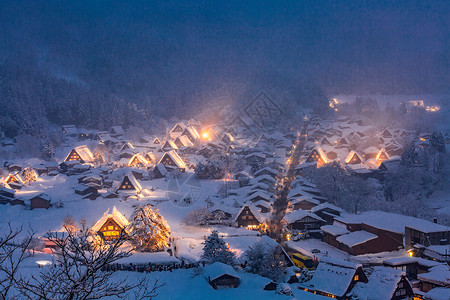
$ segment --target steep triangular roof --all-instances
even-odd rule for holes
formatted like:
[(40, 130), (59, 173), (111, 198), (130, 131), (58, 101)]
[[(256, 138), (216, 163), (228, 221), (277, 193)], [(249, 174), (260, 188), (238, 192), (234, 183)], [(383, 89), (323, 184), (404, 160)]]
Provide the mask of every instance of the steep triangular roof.
[(243, 205), (242, 207), (236, 215), (236, 216), (234, 220), (236, 222), (238, 218), (242, 213), (246, 207), (249, 208), (249, 209), (252, 214), (260, 223), (264, 223), (266, 219), (266, 218), (262, 216), (258, 209), (255, 206), (251, 205)]
[(114, 206), (111, 214), (109, 213), (110, 209), (108, 207), (108, 209), (103, 215), (96, 223), (91, 229), (96, 232), (100, 231), (101, 227), (106, 223), (109, 218), (113, 219), (115, 223), (121, 227), (122, 229), (126, 229), (127, 225), (128, 226), (129, 222), (121, 212), (117, 210), (118, 209)]
[(175, 144), (178, 144), (177, 147), (193, 147), (194, 145), (190, 139), (185, 135), (181, 135), (175, 139)]
[(383, 160), (381, 161), (388, 160), (390, 159), (390, 157), (389, 155), (384, 148), (382, 148), (378, 153), (376, 159), (379, 160)]
[(82, 145), (84, 146), (79, 146), (72, 149), (67, 156), (66, 155), (65, 161), (70, 161), (70, 158), (71, 154), (76, 153), (81, 159), (84, 163), (93, 163), (94, 161), (94, 156), (86, 145)]
[(147, 161), (142, 155), (138, 153), (139, 154), (134, 155), (129, 161), (128, 166), (133, 166), (137, 164), (143, 164), (141, 165), (146, 166), (148, 162)]
[(353, 151), (351, 151), (347, 156), (345, 159), (345, 162), (348, 164), (356, 164), (363, 163), (363, 161), (361, 157), (357, 152)]
[(121, 190), (121, 186), (128, 180), (134, 188), (135, 190), (140, 192), (142, 189), (142, 187), (135, 177), (130, 171), (128, 174), (124, 176), (119, 187), (118, 186), (118, 190)]
[(159, 162), (160, 163), (164, 164), (164, 161), (168, 158), (169, 158), (175, 163), (178, 168), (185, 168), (186, 166), (186, 165), (176, 151), (172, 150), (171, 151), (165, 152), (163, 156), (161, 158)]
[(163, 149), (167, 149), (174, 150), (178, 149), (178, 145), (177, 147), (173, 140), (169, 140), (165, 142), (164, 142), (161, 148)]

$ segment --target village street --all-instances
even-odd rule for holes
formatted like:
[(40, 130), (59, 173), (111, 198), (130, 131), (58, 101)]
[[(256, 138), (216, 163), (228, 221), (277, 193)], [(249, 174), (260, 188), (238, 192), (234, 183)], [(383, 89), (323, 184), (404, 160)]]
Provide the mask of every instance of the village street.
[(298, 166), (303, 149), (306, 141), (307, 133), (308, 122), (309, 121), (305, 120), (293, 146), (292, 154), (287, 161), (287, 169), (285, 175), (279, 178), (277, 184), (278, 189), (275, 195), (274, 209), (271, 222), (270, 231), (269, 235), (273, 238), (280, 242), (282, 238), (282, 225), (281, 221), (285, 215), (288, 205), (288, 201), (287, 196), (291, 187), (291, 183), (295, 177), (294, 175), (295, 167)]

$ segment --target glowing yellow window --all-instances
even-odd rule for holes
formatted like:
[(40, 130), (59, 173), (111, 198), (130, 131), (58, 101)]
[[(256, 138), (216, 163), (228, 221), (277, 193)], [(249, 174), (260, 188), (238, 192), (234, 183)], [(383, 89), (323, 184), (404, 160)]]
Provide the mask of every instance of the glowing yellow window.
[(359, 275), (355, 275), (354, 280), (357, 281), (359, 280)]
[(108, 226), (108, 230), (113, 230), (114, 228), (114, 226)]

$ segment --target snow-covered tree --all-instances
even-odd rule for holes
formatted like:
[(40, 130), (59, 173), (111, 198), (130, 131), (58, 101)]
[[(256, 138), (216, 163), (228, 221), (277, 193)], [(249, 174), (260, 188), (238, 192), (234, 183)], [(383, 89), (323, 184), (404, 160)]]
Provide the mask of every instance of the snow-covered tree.
[(170, 235), (170, 228), (164, 218), (159, 214), (158, 210), (150, 205), (143, 205), (136, 208), (131, 217), (129, 227), (131, 240), (136, 249), (141, 251), (148, 252), (159, 251), (168, 246), (167, 241)]
[(19, 241), (18, 238), (22, 232), (22, 228), (15, 230), (9, 224), (7, 228), (1, 227), (0, 244), (0, 299), (13, 299), (12, 290), (19, 277), (18, 271), (23, 260), (30, 256), (29, 249), (34, 239), (33, 235), (27, 237), (25, 240)]
[(434, 131), (431, 136), (430, 139), (430, 144), (433, 149), (438, 152), (445, 152), (445, 144), (444, 139), (442, 133)]
[(399, 162), (404, 166), (408, 168), (414, 167), (418, 160), (418, 155), (416, 151), (415, 147), (413, 143), (410, 143), (405, 149), (401, 156), (401, 161)]
[(64, 229), (72, 233), (74, 233), (78, 231), (79, 230), (79, 226), (73, 217), (74, 216), (68, 215), (63, 219), (63, 221), (62, 225)]
[(37, 177), (36, 172), (30, 167), (26, 167), (23, 171), (22, 176), (23, 174), (24, 183), (28, 185), (32, 182), (36, 181)]
[(276, 247), (278, 246), (268, 244), (262, 241), (260, 241), (251, 246), (245, 251), (244, 256), (247, 263), (247, 268), (249, 272), (258, 274), (262, 276), (267, 277), (275, 281), (281, 279), (287, 266), (284, 260), (280, 259), (282, 250), (281, 247)]
[(205, 208), (199, 208), (191, 211), (183, 218), (183, 223), (188, 226), (207, 226), (208, 224), (208, 220), (212, 219), (211, 218), (211, 213)]
[(226, 264), (233, 265), (236, 263), (236, 257), (234, 253), (230, 250), (228, 246), (223, 239), (218, 236), (218, 231), (212, 231), (211, 235), (208, 236), (206, 241), (205, 241), (203, 249), (203, 253), (201, 257), (201, 260), (209, 264), (216, 262), (221, 262)]
[(202, 179), (208, 179), (206, 178), (215, 179), (219, 179), (224, 177), (225, 173), (225, 166), (222, 160), (214, 159), (204, 163), (198, 163), (194, 170), (197, 176)]
[(43, 147), (42, 151), (42, 155), (43, 159), (47, 160), (51, 160), (53, 157), (55, 153), (55, 149), (53, 144), (52, 142), (47, 140), (44, 144)]

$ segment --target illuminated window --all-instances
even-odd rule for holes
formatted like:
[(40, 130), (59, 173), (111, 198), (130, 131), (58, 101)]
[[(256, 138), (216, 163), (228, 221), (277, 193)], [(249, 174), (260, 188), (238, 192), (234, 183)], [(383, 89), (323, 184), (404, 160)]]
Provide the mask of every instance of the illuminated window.
[(108, 226), (108, 230), (113, 230), (114, 228), (114, 226)]
[(355, 275), (354, 280), (357, 281), (359, 280), (359, 275)]

